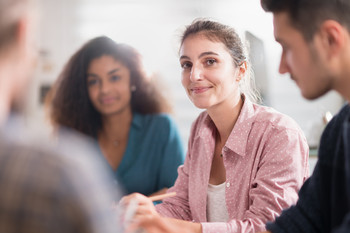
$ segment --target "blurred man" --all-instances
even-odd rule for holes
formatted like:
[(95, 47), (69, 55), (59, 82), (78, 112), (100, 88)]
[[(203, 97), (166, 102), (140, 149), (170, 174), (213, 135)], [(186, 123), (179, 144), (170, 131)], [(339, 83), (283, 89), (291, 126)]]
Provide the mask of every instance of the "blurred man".
[(22, 97), (25, 92), (33, 66), (35, 55), (33, 47), (34, 43), (32, 4), (30, 0), (0, 0), (0, 232), (52, 233), (73, 232), (119, 232), (115, 215), (111, 211), (111, 206), (117, 194), (116, 188), (110, 175), (104, 165), (93, 152), (92, 147), (82, 138), (69, 134), (63, 133), (63, 140), (59, 140), (55, 146), (44, 140), (35, 140), (36, 135), (23, 129), (18, 120), (12, 113), (20, 108)]
[[(282, 53), (279, 70), (280, 74), (290, 73), (291, 77), (298, 85), (303, 96), (308, 99), (316, 99), (331, 90), (337, 91), (349, 102), (350, 98), (350, 0), (261, 0), (262, 7), (267, 11), (273, 13), (274, 31), (275, 39), (282, 45)], [(318, 162), (311, 178), (304, 184), (299, 193), (299, 200), (296, 205), (286, 210), (272, 223), (267, 223), (267, 230), (274, 232), (350, 232), (350, 128), (349, 124), (350, 110), (349, 104), (347, 103), (328, 125), (322, 136), (319, 149)]]

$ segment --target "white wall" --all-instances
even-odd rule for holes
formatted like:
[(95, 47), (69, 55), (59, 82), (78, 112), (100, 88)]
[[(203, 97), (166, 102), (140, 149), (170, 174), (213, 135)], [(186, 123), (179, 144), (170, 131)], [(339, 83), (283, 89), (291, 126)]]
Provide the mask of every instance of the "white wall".
[(291, 81), (287, 75), (281, 76), (278, 72), (279, 59), (281, 50), (278, 44), (274, 40), (273, 35), (272, 16), (261, 9), (259, 1), (252, 0), (124, 0), (41, 0), (41, 6), (42, 14), (40, 32), (40, 47), (49, 53), (39, 64), (37, 75), (38, 79), (31, 100), (31, 113), (33, 120), (42, 121), (43, 114), (37, 97), (38, 88), (41, 84), (52, 83), (71, 54), (90, 38), (101, 35), (109, 36), (118, 42), (125, 42), (137, 48), (144, 56), (146, 65), (150, 70), (158, 73), (162, 78), (162, 83), (168, 87), (167, 93), (175, 108), (175, 118), (180, 128), (183, 141), (187, 141), (190, 125), (200, 111), (191, 104), (181, 86), (180, 81), (180, 68), (177, 55), (179, 36), (183, 27), (197, 17), (209, 17), (233, 26), (242, 34), (247, 30), (264, 41), (267, 67), (266, 73), (268, 78), (270, 105), (280, 111), (287, 114), (295, 119), (303, 129), (311, 144), (317, 144), (322, 125), (322, 116), (325, 111), (336, 112), (342, 104), (342, 100), (336, 93), (331, 93), (325, 97), (313, 102), (307, 101), (302, 98), (296, 85)]

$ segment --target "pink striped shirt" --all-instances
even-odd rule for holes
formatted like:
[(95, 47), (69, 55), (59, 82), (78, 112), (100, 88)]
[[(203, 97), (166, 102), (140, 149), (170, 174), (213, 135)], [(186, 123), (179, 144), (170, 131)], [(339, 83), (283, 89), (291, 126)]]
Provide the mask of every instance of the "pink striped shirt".
[(226, 187), (225, 194), (227, 210), (229, 215), (229, 222), (207, 222), (206, 216), (207, 192), (212, 159), (214, 154), (216, 127), (207, 112), (202, 112), (192, 126), (185, 163), (178, 168), (178, 177), (175, 184), (168, 192), (174, 191), (178, 194), (174, 197), (165, 199), (163, 203), (156, 206), (157, 211), (163, 216), (202, 223), (203, 232), (257, 232), (265, 230), (265, 223), (272, 220), (280, 214), (283, 209), (295, 204), (298, 198), (298, 191), (309, 175), (308, 160), (308, 145), (302, 131), (293, 119), (270, 108), (254, 104), (246, 99), (238, 119), (222, 151), (226, 173)]

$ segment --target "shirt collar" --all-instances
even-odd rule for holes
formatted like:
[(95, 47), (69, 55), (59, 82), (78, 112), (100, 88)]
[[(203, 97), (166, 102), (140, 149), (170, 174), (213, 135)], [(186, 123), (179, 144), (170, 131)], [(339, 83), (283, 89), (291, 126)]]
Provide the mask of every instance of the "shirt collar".
[[(230, 135), (225, 145), (228, 148), (238, 154), (242, 156), (246, 156), (246, 149), (250, 132), (254, 121), (256, 116), (253, 103), (246, 98), (245, 99), (245, 100), (241, 110), (240, 114)], [(238, 140), (239, 137), (242, 140)], [(240, 142), (245, 142), (243, 143), (238, 143)]]
[(203, 127), (200, 128), (196, 136), (197, 137), (205, 138), (214, 137), (214, 141), (215, 140), (216, 128), (214, 123), (208, 113), (206, 111), (201, 114), (205, 114), (204, 116), (204, 120)]
[[(238, 118), (232, 131), (231, 132), (229, 137), (224, 147), (225, 147), (234, 152), (242, 156), (246, 156), (246, 148), (248, 140), (249, 135), (254, 121), (256, 116), (253, 103), (246, 98), (243, 105)], [(215, 139), (216, 128), (208, 113), (204, 118), (204, 126), (199, 131), (197, 136), (204, 138), (205, 137), (214, 137), (214, 141)], [(243, 141), (245, 143), (238, 143)], [(242, 140), (238, 140), (239, 137)]]
[(143, 118), (141, 114), (134, 112), (133, 115), (132, 123), (131, 123), (133, 128), (137, 129), (141, 129), (143, 124), (142, 123)]

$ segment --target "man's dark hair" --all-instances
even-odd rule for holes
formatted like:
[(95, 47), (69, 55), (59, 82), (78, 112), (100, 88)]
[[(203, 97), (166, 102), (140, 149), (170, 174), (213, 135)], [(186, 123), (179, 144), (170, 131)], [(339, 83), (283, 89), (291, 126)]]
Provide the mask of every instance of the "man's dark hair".
[(261, 5), (265, 11), (274, 13), (285, 12), (289, 15), (291, 23), (296, 29), (300, 30), (304, 37), (307, 41), (311, 41), (314, 35), (319, 28), (320, 25), (326, 20), (334, 20), (340, 23), (350, 31), (350, 0), (261, 0)]

